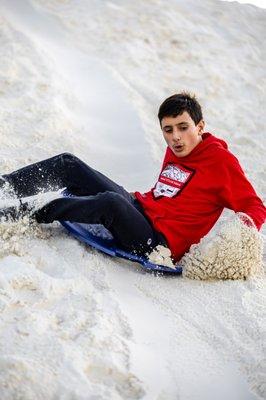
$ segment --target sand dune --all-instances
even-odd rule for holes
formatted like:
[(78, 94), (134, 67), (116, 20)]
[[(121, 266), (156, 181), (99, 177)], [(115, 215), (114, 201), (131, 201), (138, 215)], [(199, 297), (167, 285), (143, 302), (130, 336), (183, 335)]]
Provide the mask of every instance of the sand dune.
[[(116, 1), (2, 0), (0, 24), (0, 120), (0, 161), (1, 173), (64, 151), (70, 151), (119, 182), (129, 190), (147, 190), (154, 184), (165, 148), (156, 117), (157, 109), (164, 97), (184, 89), (196, 92), (203, 105), (208, 130), (225, 139), (240, 160), (259, 195), (263, 196), (265, 177), (265, 130), (263, 121), (265, 97), (265, 47), (262, 40), (265, 34), (265, 11), (251, 6), (210, 0), (198, 1), (171, 0), (166, 7), (162, 0), (142, 1)], [(253, 278), (247, 281), (197, 282), (182, 278), (158, 277), (144, 273), (136, 264), (110, 258), (82, 245), (67, 235), (57, 223), (28, 230), (22, 222), (14, 226), (0, 225), (0, 400), (27, 399), (140, 399), (151, 400), (262, 399), (266, 397), (265, 330), (265, 277)]]

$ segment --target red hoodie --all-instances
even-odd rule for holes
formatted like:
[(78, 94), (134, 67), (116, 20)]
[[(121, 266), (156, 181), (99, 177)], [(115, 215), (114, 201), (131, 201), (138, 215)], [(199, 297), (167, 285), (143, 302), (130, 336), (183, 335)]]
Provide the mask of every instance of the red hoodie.
[(135, 191), (135, 196), (142, 206), (144, 211), (156, 230), (163, 234), (166, 239), (175, 261), (180, 259), (193, 243), (198, 243), (202, 237), (206, 235), (216, 222), (225, 207), (238, 212), (243, 212), (250, 215), (259, 230), (265, 220), (266, 214), (266, 208), (247, 179), (237, 159), (229, 150), (225, 142), (209, 133), (204, 133), (202, 141), (187, 156), (178, 158), (168, 146), (157, 183), (150, 191), (143, 194)]

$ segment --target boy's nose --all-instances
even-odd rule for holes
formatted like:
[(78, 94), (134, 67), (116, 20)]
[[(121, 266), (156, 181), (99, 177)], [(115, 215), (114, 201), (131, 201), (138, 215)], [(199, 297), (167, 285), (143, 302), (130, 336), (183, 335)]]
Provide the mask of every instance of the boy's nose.
[(180, 132), (176, 129), (174, 129), (173, 132), (173, 139), (176, 140), (180, 140), (181, 139)]

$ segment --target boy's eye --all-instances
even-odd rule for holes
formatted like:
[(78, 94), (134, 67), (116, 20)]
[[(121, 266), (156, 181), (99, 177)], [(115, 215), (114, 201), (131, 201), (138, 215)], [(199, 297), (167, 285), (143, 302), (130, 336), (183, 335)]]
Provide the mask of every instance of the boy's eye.
[(170, 128), (163, 128), (163, 131), (166, 133), (171, 133), (172, 131), (172, 129)]
[[(184, 127), (179, 127), (180, 132), (181, 131), (184, 131), (188, 129), (188, 127), (186, 126), (182, 126)], [(164, 129), (164, 132), (167, 133), (172, 133), (172, 129), (170, 128), (166, 129)]]

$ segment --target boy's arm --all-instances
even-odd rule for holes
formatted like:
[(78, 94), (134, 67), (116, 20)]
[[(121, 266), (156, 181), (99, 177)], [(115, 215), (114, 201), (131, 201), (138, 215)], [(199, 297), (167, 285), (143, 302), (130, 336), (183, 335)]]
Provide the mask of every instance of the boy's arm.
[(222, 170), (224, 185), (221, 192), (222, 205), (235, 211), (244, 213), (251, 217), (259, 231), (266, 218), (266, 209), (261, 200), (257, 195), (253, 187), (246, 177), (244, 172), (235, 156), (230, 153), (227, 153), (223, 163)]

